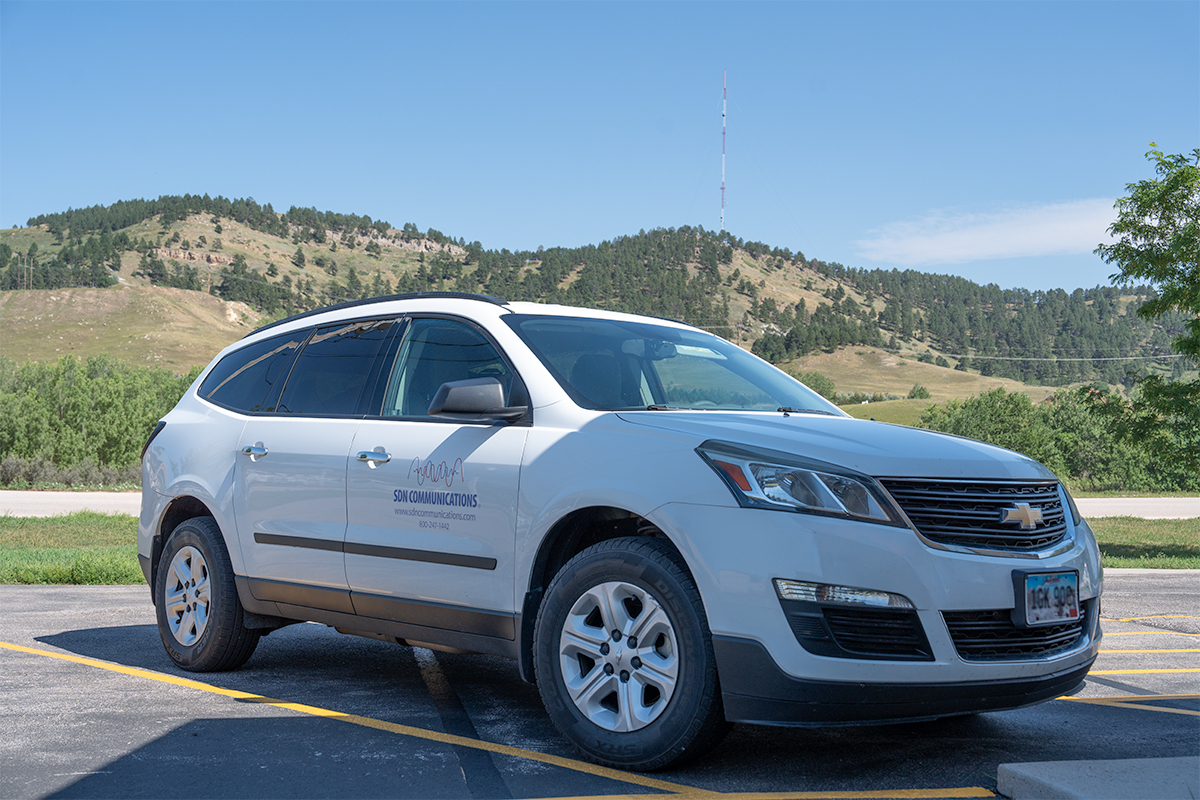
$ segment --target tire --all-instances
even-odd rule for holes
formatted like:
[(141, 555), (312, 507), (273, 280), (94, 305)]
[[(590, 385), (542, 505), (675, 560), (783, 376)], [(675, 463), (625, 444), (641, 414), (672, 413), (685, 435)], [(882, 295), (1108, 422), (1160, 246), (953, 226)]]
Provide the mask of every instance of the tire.
[(237, 669), (248, 660), (256, 648), (261, 633), (245, 628), (242, 607), (237, 595), (231, 562), (218, 525), (212, 517), (198, 517), (181, 522), (171, 534), (164, 548), (155, 577), (154, 596), (160, 637), (171, 660), (182, 669), (199, 673)]
[(725, 721), (709, 629), (698, 590), (676, 552), (666, 543), (649, 537), (609, 539), (586, 549), (569, 561), (551, 582), (535, 626), (535, 666), (538, 688), (548, 713), (560, 732), (593, 761), (617, 768), (650, 771), (697, 758), (719, 743), (731, 726)]

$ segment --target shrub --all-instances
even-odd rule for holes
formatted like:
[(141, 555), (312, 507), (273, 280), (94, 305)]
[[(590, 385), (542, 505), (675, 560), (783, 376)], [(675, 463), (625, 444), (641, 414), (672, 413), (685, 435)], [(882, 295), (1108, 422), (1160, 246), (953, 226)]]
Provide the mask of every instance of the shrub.
[(813, 371), (801, 373), (795, 376), (800, 381), (823, 397), (831, 401), (837, 399), (837, 393), (833, 381), (826, 376), (818, 372)]
[(0, 485), (59, 483), (71, 486), (140, 480), (140, 450), (157, 421), (176, 403), (199, 372), (199, 368), (186, 375), (176, 375), (163, 368), (132, 366), (106, 356), (92, 356), (83, 361), (67, 355), (56, 362), (19, 364), (0, 357)]
[(915, 384), (907, 395), (907, 399), (931, 399), (931, 394), (927, 388), (919, 384)]

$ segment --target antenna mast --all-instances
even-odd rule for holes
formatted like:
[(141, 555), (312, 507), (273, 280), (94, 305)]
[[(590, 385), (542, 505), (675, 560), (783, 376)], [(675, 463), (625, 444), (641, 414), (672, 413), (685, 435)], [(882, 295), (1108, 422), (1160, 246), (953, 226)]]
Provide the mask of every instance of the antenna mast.
[(720, 231), (724, 233), (725, 209), (725, 149), (726, 127), (726, 107), (727, 85), (727, 69), (723, 74), (722, 113), (722, 149), (721, 172), (721, 206)]

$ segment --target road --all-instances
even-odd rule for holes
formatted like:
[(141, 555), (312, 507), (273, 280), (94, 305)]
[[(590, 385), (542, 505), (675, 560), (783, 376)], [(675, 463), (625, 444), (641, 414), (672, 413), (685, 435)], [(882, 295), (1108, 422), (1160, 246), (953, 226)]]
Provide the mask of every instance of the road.
[(1000, 763), (1194, 757), (1200, 752), (1200, 571), (1108, 570), (1103, 610), (1105, 636), (1101, 656), (1081, 691), (1036, 707), (914, 724), (849, 728), (793, 729), (741, 725), (703, 762), (650, 776), (618, 772), (581, 761), (550, 724), (535, 688), (521, 682), (511, 661), (486, 656), (450, 655), (338, 634), (322, 625), (304, 624), (285, 628), (264, 639), (247, 665), (237, 672), (195, 675), (176, 670), (161, 649), (147, 587), (0, 587), (0, 798), (57, 797), (369, 797), (510, 798), (742, 793), (741, 800), (774, 797), (911, 798), (994, 796)]
[[(137, 516), (140, 508), (140, 492), (57, 492), (0, 490), (0, 515), (25, 516), (50, 516), (84, 510), (91, 510), (107, 513), (119, 512)], [(1122, 498), (1079, 498), (1076, 503), (1085, 517), (1131, 516), (1151, 519), (1186, 518), (1200, 518), (1200, 497)]]

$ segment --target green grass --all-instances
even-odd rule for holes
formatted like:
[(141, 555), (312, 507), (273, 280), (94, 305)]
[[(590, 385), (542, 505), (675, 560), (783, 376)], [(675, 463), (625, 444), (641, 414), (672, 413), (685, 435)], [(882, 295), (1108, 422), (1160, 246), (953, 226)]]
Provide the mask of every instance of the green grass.
[(80, 484), (70, 485), (59, 482), (36, 482), (32, 484), (24, 480), (19, 480), (10, 484), (0, 485), (0, 490), (75, 492), (140, 492), (141, 488), (140, 483), (124, 482), (113, 484)]
[(1116, 568), (1200, 569), (1200, 519), (1164, 520), (1149, 520), (1131, 517), (1108, 517), (1087, 519), (1099, 543), (1104, 566)]
[[(128, 515), (79, 512), (73, 514), (42, 518), (0, 516), (0, 584), (80, 584), (93, 585), (142, 584), (144, 580), (138, 561), (136, 545), (137, 519)], [(1099, 541), (1105, 566), (1168, 569), (1200, 569), (1200, 520), (1148, 520), (1128, 517), (1090, 518), (1090, 524)]]
[(897, 400), (840, 406), (841, 410), (859, 419), (872, 419), (881, 422), (917, 427), (922, 413), (929, 405), (934, 405), (933, 401), (927, 399), (919, 400)]
[(121, 514), (108, 515), (85, 511), (62, 516), (39, 518), (0, 516), (0, 584), (81, 584), (92, 585), (139, 584), (145, 582), (138, 561), (136, 544), (137, 518)]
[(1108, 498), (1117, 497), (1140, 498), (1167, 497), (1196, 497), (1198, 492), (1194, 490), (1190, 491), (1162, 491), (1144, 492), (1121, 490), (1106, 490), (1102, 491), (1078, 490), (1072, 488), (1071, 493), (1074, 498)]

